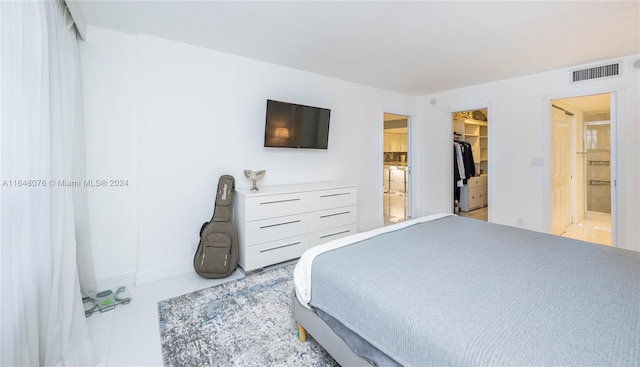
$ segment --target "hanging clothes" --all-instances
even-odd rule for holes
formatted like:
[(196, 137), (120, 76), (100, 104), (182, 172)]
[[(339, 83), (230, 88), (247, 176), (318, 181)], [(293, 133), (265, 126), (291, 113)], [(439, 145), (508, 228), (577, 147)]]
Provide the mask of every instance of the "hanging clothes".
[[(464, 161), (465, 176), (467, 179), (476, 175), (475, 163), (472, 151), (471, 143), (465, 141), (461, 141), (460, 144), (462, 148), (463, 161)], [(464, 183), (466, 184), (466, 179)]]
[(466, 180), (468, 176), (467, 175), (466, 165), (464, 160), (464, 156), (463, 147), (461, 142), (454, 142), (454, 160), (456, 165), (454, 166), (459, 178), (455, 180), (458, 187), (462, 187)]
[(454, 154), (453, 160), (454, 174), (454, 180), (453, 184), (454, 188), (454, 202), (460, 202), (460, 188), (466, 184), (468, 178), (475, 176), (476, 172), (474, 159), (472, 151), (471, 144), (468, 142), (456, 139), (453, 144)]
[(454, 190), (454, 213), (457, 214), (457, 205), (460, 200), (461, 191), (460, 193), (460, 188), (457, 183), (462, 180), (461, 172), (460, 167), (458, 163), (458, 157), (460, 149), (458, 143), (454, 142), (453, 150), (454, 150), (453, 158), (454, 176), (453, 184)]
[(459, 186), (462, 186), (467, 183), (467, 179), (476, 175), (475, 163), (472, 151), (471, 144), (465, 141), (457, 140), (454, 143), (454, 157), (456, 161), (457, 165), (457, 171), (459, 171), (460, 180), (456, 180)]

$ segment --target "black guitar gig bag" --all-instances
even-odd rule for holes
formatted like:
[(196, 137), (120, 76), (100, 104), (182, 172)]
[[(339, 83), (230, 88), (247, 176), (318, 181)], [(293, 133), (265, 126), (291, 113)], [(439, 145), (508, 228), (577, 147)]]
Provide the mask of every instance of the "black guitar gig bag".
[(209, 222), (205, 222), (201, 228), (200, 233), (200, 241), (194, 259), (194, 267), (196, 272), (201, 276), (207, 278), (223, 278), (228, 276), (234, 272), (238, 265), (238, 236), (237, 231), (232, 222), (233, 202), (235, 191), (235, 181), (233, 176), (228, 175), (224, 175), (219, 178), (213, 217)]

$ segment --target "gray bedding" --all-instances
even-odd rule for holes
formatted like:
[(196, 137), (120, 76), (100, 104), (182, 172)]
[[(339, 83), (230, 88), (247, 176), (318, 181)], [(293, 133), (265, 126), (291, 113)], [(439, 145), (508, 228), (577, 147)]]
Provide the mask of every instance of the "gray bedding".
[(411, 226), (403, 230), (385, 234), (319, 255), (313, 261), (311, 305), (327, 313), (403, 366), (460, 365), (525, 365), (640, 366), (640, 254), (634, 252), (453, 216)]

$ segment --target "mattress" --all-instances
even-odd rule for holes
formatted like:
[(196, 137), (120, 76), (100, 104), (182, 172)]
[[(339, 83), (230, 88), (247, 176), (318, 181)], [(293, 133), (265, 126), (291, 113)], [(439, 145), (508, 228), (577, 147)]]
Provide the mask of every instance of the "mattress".
[(394, 360), (405, 366), (448, 365), (575, 365), (640, 366), (640, 257), (639, 253), (448, 215), (438, 215), (407, 222), (389, 229), (379, 230), (330, 243), (303, 255), (294, 272), (297, 298), (304, 303), (329, 315)]
[(453, 214), (442, 213), (438, 213), (405, 221), (395, 224), (356, 234), (331, 241), (313, 247), (305, 252), (298, 261), (294, 270), (294, 287), (296, 296), (302, 305), (310, 309), (309, 303), (311, 299), (311, 270), (314, 259), (320, 254), (359, 242), (386, 233), (397, 231), (416, 224), (435, 220), (449, 216), (453, 216)]

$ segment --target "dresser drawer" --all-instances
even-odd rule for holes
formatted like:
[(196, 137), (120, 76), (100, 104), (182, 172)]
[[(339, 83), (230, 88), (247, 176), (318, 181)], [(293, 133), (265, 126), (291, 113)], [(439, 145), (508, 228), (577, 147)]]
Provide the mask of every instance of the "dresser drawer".
[(244, 270), (251, 270), (293, 259), (300, 257), (304, 251), (308, 250), (309, 244), (309, 235), (304, 235), (265, 243), (245, 248)]
[(487, 185), (487, 176), (476, 176), (468, 179), (467, 184), (470, 188)]
[(357, 222), (357, 206), (349, 206), (347, 207), (343, 207), (310, 213), (310, 231), (313, 232), (319, 231), (330, 228), (343, 226), (355, 223)]
[(351, 225), (334, 228), (329, 229), (317, 232), (311, 233), (310, 238), (310, 247), (312, 247), (332, 240), (340, 238), (357, 233), (357, 224), (351, 224)]
[(477, 187), (469, 188), (469, 208), (476, 208), (481, 206), (486, 205), (487, 201), (486, 195), (487, 189), (486, 185), (485, 186)]
[(271, 195), (265, 196), (247, 197), (245, 207), (245, 220), (249, 221), (256, 220), (278, 216), (285, 216), (297, 213), (307, 212), (309, 208), (309, 197), (308, 193), (293, 193), (291, 194)]
[(345, 188), (315, 191), (309, 193), (310, 197), (310, 207), (312, 211), (321, 210), (332, 208), (347, 206), (352, 206), (357, 204), (357, 190), (353, 187), (347, 187)]
[(244, 242), (245, 246), (251, 246), (258, 243), (262, 243), (295, 236), (308, 233), (309, 229), (309, 214), (298, 214), (296, 215), (279, 217), (249, 222), (245, 224)]

